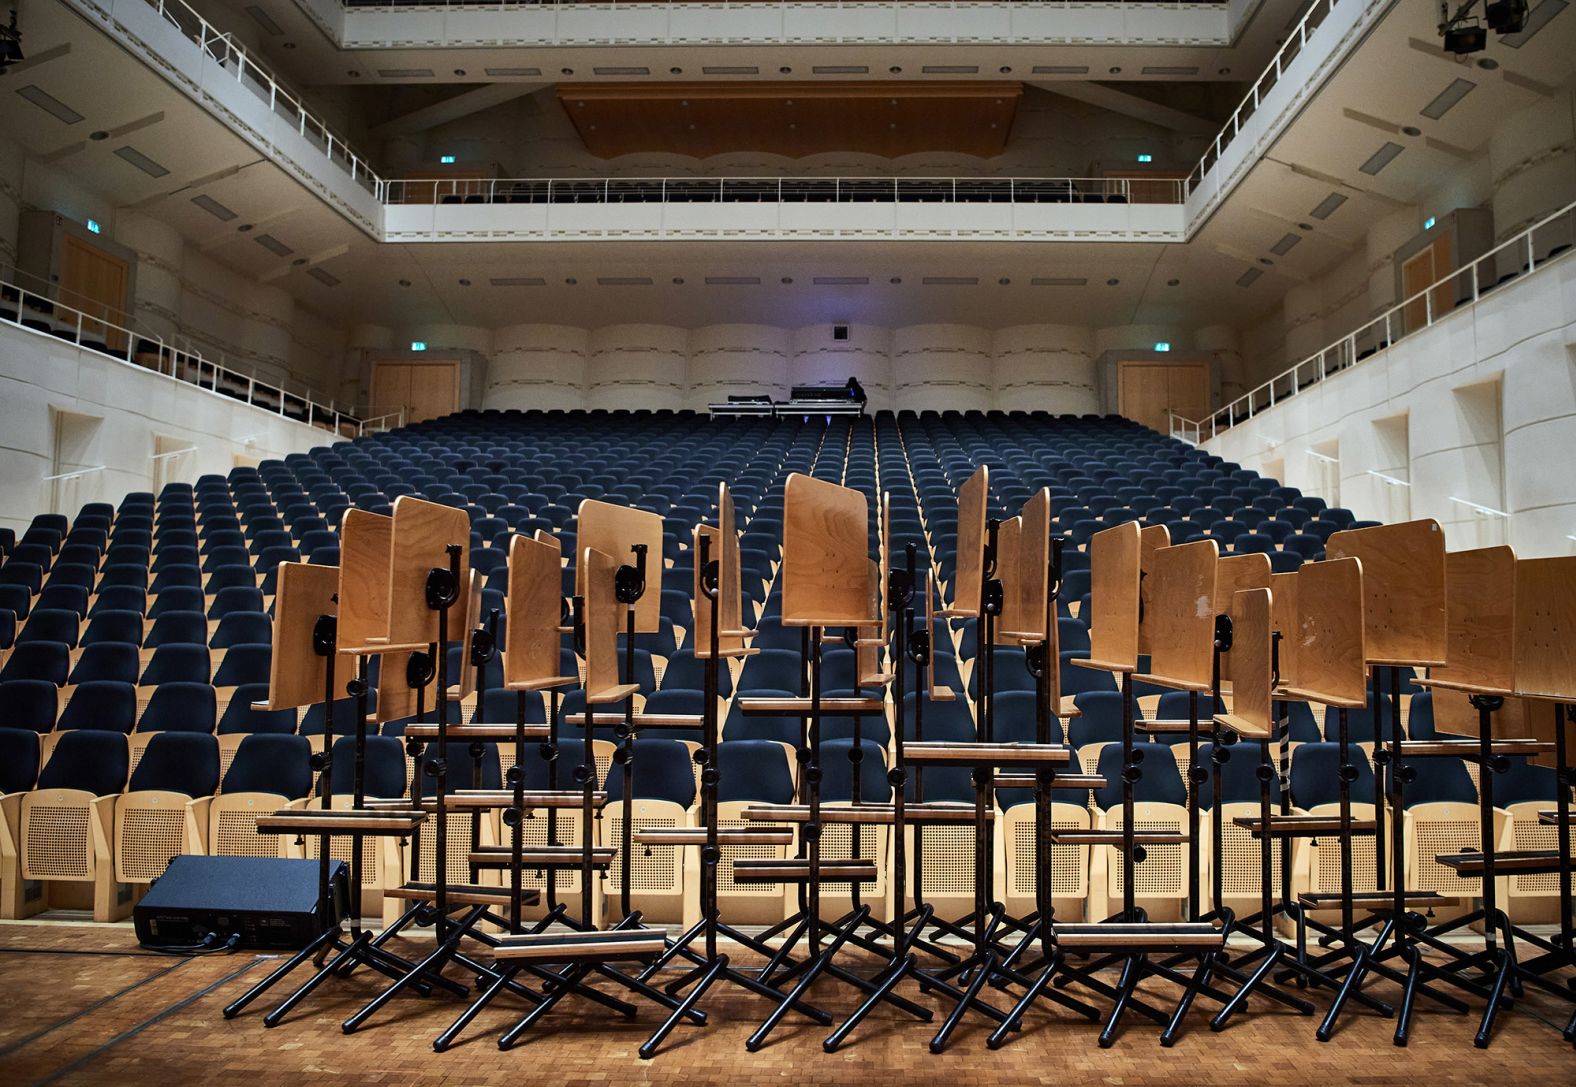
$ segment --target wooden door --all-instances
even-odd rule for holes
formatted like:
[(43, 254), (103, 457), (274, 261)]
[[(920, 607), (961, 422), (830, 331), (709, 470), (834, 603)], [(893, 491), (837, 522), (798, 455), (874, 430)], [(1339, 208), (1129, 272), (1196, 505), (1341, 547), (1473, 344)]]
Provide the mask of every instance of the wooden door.
[[(63, 241), (57, 298), (63, 304), (116, 325), (125, 326), (125, 298), (128, 276), (127, 263), (80, 238), (67, 234)], [(83, 338), (104, 341), (113, 351), (126, 347), (126, 335), (118, 329), (95, 321), (83, 320)]]
[(1169, 432), (1169, 411), (1196, 421), (1209, 412), (1209, 373), (1207, 363), (1174, 363), (1120, 362), (1119, 367), (1119, 412), (1124, 416), (1163, 433)]
[[(1408, 300), (1451, 272), (1450, 239), (1449, 234), (1440, 234), (1429, 247), (1405, 260), (1402, 267), (1402, 289), (1404, 298)], [(1406, 305), (1404, 318), (1406, 331), (1411, 332), (1424, 327), (1429, 323), (1430, 309), (1434, 320), (1438, 320), (1451, 306), (1449, 288), (1441, 287), (1425, 297), (1419, 297)]]
[(404, 411), (406, 425), (453, 413), (459, 409), (459, 364), (454, 359), (430, 362), (378, 362), (374, 364), (369, 402), (369, 418)]

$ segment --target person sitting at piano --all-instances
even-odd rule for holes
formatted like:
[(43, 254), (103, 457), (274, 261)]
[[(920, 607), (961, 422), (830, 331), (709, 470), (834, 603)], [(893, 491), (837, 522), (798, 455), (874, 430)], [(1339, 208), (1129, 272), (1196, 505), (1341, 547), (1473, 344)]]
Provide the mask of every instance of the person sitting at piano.
[(848, 381), (845, 387), (849, 398), (861, 404), (867, 403), (867, 397), (865, 392), (857, 378), (851, 376)]

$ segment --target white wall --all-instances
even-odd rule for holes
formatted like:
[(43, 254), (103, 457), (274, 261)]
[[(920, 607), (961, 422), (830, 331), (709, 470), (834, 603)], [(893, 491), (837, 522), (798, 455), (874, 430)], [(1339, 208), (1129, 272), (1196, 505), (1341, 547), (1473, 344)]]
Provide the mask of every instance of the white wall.
[[(494, 331), (483, 403), (484, 408), (566, 410), (589, 408), (705, 409), (708, 403), (747, 393), (782, 398), (794, 384), (841, 384), (854, 375), (866, 389), (871, 410), (1038, 410), (1079, 413), (1100, 411), (1094, 349), (1097, 338), (1128, 348), (1143, 342), (1151, 330), (1100, 330), (1064, 325), (1027, 325), (994, 330), (971, 325), (933, 324), (895, 328), (854, 324), (845, 340), (835, 340), (831, 323), (790, 329), (762, 325), (728, 324), (689, 329), (655, 325), (614, 325), (590, 330), (556, 325), (516, 325)], [(446, 340), (428, 334), (429, 350), (449, 345)]]
[[(164, 480), (193, 481), (204, 473), (226, 473), (233, 467), (334, 442), (333, 434), (240, 403), (232, 399), (78, 347), (58, 338), (0, 323), (0, 526), (24, 529), (35, 514), (55, 510), (73, 515), (84, 502), (117, 501), (128, 492), (152, 489), (156, 434), (196, 447), (192, 453), (169, 459)], [(56, 417), (61, 411), (88, 418), (69, 429), (79, 437), (60, 450), (61, 464), (56, 468)], [(105, 469), (58, 485), (44, 480), (49, 474), (105, 465)]]
[[(1452, 550), (1508, 541), (1524, 558), (1572, 553), (1576, 540), (1576, 490), (1570, 470), (1570, 450), (1576, 446), (1576, 259), (1566, 256), (1465, 306), (1354, 367), (1329, 378), (1205, 443), (1208, 449), (1242, 465), (1270, 473), (1272, 462), (1284, 463), (1283, 481), (1318, 494), (1322, 463), (1307, 452), (1339, 450), (1339, 501), (1362, 518), (1393, 520), (1399, 512), (1393, 490), (1368, 470), (1409, 478), (1410, 516), (1435, 518), (1445, 527)], [(1508, 522), (1477, 516), (1453, 496), (1510, 513)], [(1393, 440), (1405, 414), (1406, 464), (1399, 464)]]

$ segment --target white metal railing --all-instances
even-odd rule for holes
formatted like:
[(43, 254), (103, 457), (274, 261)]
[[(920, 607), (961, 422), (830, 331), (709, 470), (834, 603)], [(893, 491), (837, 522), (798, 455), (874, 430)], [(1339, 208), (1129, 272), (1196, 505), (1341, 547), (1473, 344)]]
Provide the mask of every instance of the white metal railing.
[(1309, 37), (1323, 22), (1338, 0), (1313, 0), (1304, 16), (1288, 36), (1269, 64), (1253, 85), (1186, 179), (1186, 192), (1192, 192), (1207, 172), (1220, 158), (1222, 152), (1240, 132), (1244, 124), (1259, 107), (1264, 95), (1279, 82), (1287, 65), (1305, 48)]
[(1465, 507), (1473, 511), (1475, 515), (1486, 518), (1503, 519), (1509, 518), (1510, 514), (1506, 512), (1458, 497), (1452, 496), (1448, 500), (1452, 503)]
[(69, 480), (104, 471), (107, 466), (101, 465), (43, 477), (43, 482), (48, 482)]
[(150, 455), (149, 459), (153, 461), (160, 461), (191, 453), (196, 452), (198, 447), (194, 445), (179, 449)]
[[(620, 0), (340, 0), (345, 8), (462, 7), (567, 7), (593, 4), (613, 8), (620, 7)], [(1122, 8), (1168, 7), (1197, 6), (1201, 4), (1222, 5), (1230, 0), (1095, 0), (1096, 6)], [(873, 7), (871, 0), (819, 0), (812, 6), (841, 7)], [(1067, 0), (996, 0), (1000, 2), (1019, 4), (1038, 4), (1049, 7), (1068, 7)], [(635, 10), (655, 6), (654, 0), (623, 0), (623, 7)], [(742, 5), (735, 1), (731, 6), (747, 6), (752, 0), (743, 0)], [(666, 0), (670, 5), (681, 4), (686, 0)], [(758, 6), (770, 0), (753, 0)], [(694, 0), (707, 3), (713, 0)]]
[(1180, 178), (1089, 178), (889, 177), (760, 177), (467, 179), (382, 179), (375, 186), (379, 201), (386, 204), (552, 204), (828, 202), (932, 203), (1111, 203), (1182, 204), (1184, 194)]
[(168, 337), (145, 332), (87, 313), (0, 278), (0, 322), (17, 326), (39, 334), (54, 336), (86, 350), (224, 395), (277, 415), (349, 437), (359, 434), (362, 421), (331, 404), (325, 407), (306, 394), (299, 394), (213, 361), (194, 350), (180, 337)]
[(1394, 487), (1411, 488), (1411, 482), (1401, 479), (1373, 469), (1368, 469), (1365, 474), (1375, 477), (1388, 486)]
[(372, 192), (379, 180), (367, 160), (352, 150), (345, 138), (308, 110), (300, 96), (282, 85), (274, 75), (229, 34), (214, 27), (183, 0), (145, 0), (167, 22), (225, 68), (233, 67), (236, 80), (266, 102), (271, 111), (295, 124), (300, 135), (320, 148), (330, 160), (347, 171), (353, 181)]
[(1337, 373), (1352, 367), (1386, 349), (1403, 338), (1434, 324), (1461, 306), (1473, 304), (1500, 285), (1535, 272), (1568, 253), (1576, 239), (1576, 202), (1572, 202), (1528, 227), (1467, 264), (1408, 297), (1298, 363), (1215, 411), (1206, 419), (1196, 421), (1171, 413), (1171, 435), (1196, 444), (1214, 437)]
[(361, 420), (358, 426), (358, 435), (363, 436), (399, 428), (405, 424), (405, 411), (402, 407), (399, 411), (386, 413)]

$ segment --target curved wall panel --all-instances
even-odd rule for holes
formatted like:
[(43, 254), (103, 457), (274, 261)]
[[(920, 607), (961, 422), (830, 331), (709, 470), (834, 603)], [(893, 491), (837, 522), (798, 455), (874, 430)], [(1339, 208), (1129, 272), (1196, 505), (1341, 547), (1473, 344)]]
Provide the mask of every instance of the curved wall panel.
[(488, 368), (484, 408), (506, 410), (578, 410), (586, 407), (585, 384), (589, 331), (569, 326), (525, 324), (499, 328), (494, 335), (494, 348)]
[(731, 395), (767, 395), (777, 399), (787, 395), (789, 364), (792, 354), (792, 337), (788, 330), (773, 326), (731, 324), (702, 327), (690, 331), (688, 339), (688, 381), (687, 406), (692, 410), (705, 412), (709, 403), (724, 400)]
[(586, 406), (591, 409), (630, 409), (681, 410), (685, 405), (688, 335), (685, 329), (660, 325), (616, 325), (593, 330), (590, 335), (586, 363)]
[(1085, 327), (1063, 325), (1027, 325), (998, 329), (993, 338), (994, 409), (1083, 414), (1100, 410), (1092, 332)]
[(990, 331), (976, 326), (937, 324), (909, 326), (895, 330), (892, 337), (891, 364), (894, 405), (897, 410), (990, 410), (993, 400), (992, 357), (992, 335)]

